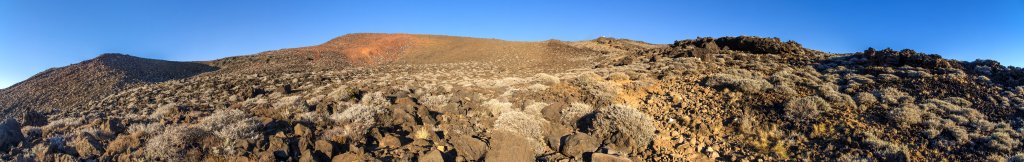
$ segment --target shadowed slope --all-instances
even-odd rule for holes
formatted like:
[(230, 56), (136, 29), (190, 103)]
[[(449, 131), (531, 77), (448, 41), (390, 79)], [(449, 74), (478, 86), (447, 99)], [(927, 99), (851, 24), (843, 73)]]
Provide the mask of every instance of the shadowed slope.
[(216, 70), (216, 68), (197, 63), (167, 61), (141, 58), (120, 54), (103, 54), (93, 59), (70, 65), (65, 67), (49, 69), (6, 89), (0, 90), (0, 107), (6, 116), (30, 109), (38, 111), (63, 110), (74, 109), (91, 101), (138, 84), (159, 82), (192, 76), (204, 72)]

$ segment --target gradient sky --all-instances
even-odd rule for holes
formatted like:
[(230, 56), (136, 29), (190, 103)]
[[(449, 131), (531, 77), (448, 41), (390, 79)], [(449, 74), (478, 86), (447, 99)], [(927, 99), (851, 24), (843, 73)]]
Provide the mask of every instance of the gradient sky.
[(795, 40), (810, 48), (835, 53), (857, 52), (870, 47), (912, 48), (920, 52), (941, 54), (946, 58), (971, 61), (980, 58), (997, 60), (1005, 65), (1024, 66), (1024, 0), (949, 1), (903, 1), (899, 2), (858, 0), (849, 1), (813, 0), (798, 1), (730, 0), (710, 2), (668, 1), (536, 1), (515, 2), (495, 1), (457, 1), (435, 2), (413, 1), (361, 1), (355, 2), (299, 1), (266, 1), (148, 0), (102, 1), (13, 0), (0, 2), (0, 87), (6, 87), (49, 68), (64, 66), (92, 58), (102, 53), (123, 53), (149, 58), (182, 61), (210, 60), (230, 56), (252, 54), (268, 50), (315, 45), (346, 33), (369, 32), (435, 34), (532, 41), (552, 39), (569, 40), (582, 40), (605, 36), (626, 38), (656, 43), (664, 43), (701, 36), (729, 36), (746, 35), (779, 37), (785, 40)]

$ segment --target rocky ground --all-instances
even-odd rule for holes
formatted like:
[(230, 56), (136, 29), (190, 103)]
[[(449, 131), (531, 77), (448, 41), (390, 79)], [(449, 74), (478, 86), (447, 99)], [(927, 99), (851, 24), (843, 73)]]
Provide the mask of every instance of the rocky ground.
[[(962, 62), (907, 50), (871, 49), (852, 54), (830, 54), (803, 48), (796, 42), (783, 42), (776, 38), (731, 37), (682, 40), (670, 45), (657, 45), (622, 39), (606, 38), (584, 41), (509, 42), (500, 40), (437, 36), (373, 34), (359, 34), (342, 37), (319, 46), (281, 50), (202, 63), (218, 70), (176, 79), (140, 84), (109, 93), (71, 108), (39, 111), (31, 107), (4, 107), (26, 111), (0, 123), (0, 159), (15, 161), (400, 161), (983, 161), (1022, 161), (1024, 122), (1021, 117), (1024, 109), (1024, 70), (987, 60)], [(4, 95), (19, 95), (3, 89)]]

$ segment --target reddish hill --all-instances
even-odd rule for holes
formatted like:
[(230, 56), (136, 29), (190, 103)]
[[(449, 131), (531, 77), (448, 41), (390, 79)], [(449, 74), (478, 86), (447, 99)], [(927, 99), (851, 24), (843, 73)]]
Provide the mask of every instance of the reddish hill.
[(544, 66), (549, 67), (577, 67), (589, 64), (584, 61), (570, 61), (577, 56), (596, 55), (598, 51), (574, 47), (559, 41), (525, 42), (508, 41), (493, 39), (432, 35), (359, 33), (341, 36), (320, 45), (305, 47), (284, 49), (264, 52), (254, 55), (232, 57), (208, 62), (209, 64), (224, 68), (217, 73), (267, 73), (338, 69), (348, 67), (414, 64), (425, 64), (475, 62), (486, 63), (503, 67), (516, 68)]

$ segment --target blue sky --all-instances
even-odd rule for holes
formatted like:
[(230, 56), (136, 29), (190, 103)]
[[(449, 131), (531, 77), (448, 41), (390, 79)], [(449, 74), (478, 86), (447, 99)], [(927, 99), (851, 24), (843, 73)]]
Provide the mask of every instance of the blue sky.
[(920, 52), (940, 54), (947, 58), (970, 60), (981, 58), (998, 60), (1006, 65), (1024, 66), (1024, 0), (952, 1), (824, 1), (814, 0), (796, 1), (730, 0), (709, 2), (685, 1), (457, 1), (434, 2), (418, 1), (363, 1), (347, 2), (325, 1), (208, 1), (202, 0), (148, 1), (128, 0), (122, 1), (32, 0), (28, 1), (0, 1), (0, 87), (6, 87), (48, 68), (64, 66), (92, 58), (102, 53), (115, 52), (150, 58), (183, 61), (211, 60), (228, 56), (243, 55), (284, 48), (314, 45), (347, 33), (371, 32), (436, 34), (532, 41), (552, 39), (581, 40), (605, 36), (627, 38), (656, 43), (664, 43), (701, 36), (727, 36), (746, 35), (779, 37), (786, 40), (795, 40), (810, 48), (835, 53), (857, 52), (870, 47), (912, 48)]

